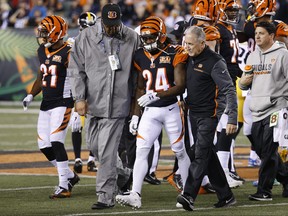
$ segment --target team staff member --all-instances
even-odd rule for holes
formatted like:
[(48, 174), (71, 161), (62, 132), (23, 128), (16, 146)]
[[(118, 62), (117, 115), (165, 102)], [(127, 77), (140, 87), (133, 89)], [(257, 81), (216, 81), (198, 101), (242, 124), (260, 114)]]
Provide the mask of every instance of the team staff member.
[[(192, 211), (194, 207), (194, 203), (201, 185), (203, 177), (207, 174), (211, 184), (216, 192), (219, 202), (214, 205), (217, 208), (230, 206), (236, 203), (234, 196), (226, 180), (225, 174), (219, 161), (213, 141), (218, 120), (223, 112), (225, 107), (228, 114), (228, 123), (226, 127), (227, 134), (232, 134), (236, 132), (237, 128), (237, 102), (236, 91), (224, 60), (221, 56), (210, 49), (205, 43), (205, 34), (202, 28), (197, 26), (193, 26), (188, 28), (185, 32), (184, 46), (189, 55), (187, 69), (186, 68), (187, 82), (186, 80), (187, 96), (186, 101), (189, 108), (190, 116), (190, 121), (196, 122), (196, 129), (198, 130), (191, 133), (196, 133), (197, 139), (195, 143), (195, 155), (189, 168), (189, 174), (182, 194), (177, 197), (177, 201), (181, 204), (185, 210)], [(217, 104), (223, 104), (220, 106)]]
[(97, 203), (93, 204), (91, 209), (102, 209), (114, 207), (115, 203), (117, 172), (117, 153), (122, 133), (125, 120), (129, 113), (133, 87), (132, 83), (133, 79), (133, 74), (131, 73), (132, 57), (135, 51), (140, 46), (140, 41), (137, 33), (133, 30), (123, 25), (121, 21), (121, 12), (120, 7), (116, 4), (106, 4), (102, 10), (102, 17), (96, 21), (95, 25), (86, 29), (76, 37), (74, 45), (71, 52), (71, 58), (69, 68), (74, 81), (72, 87), (73, 93), (76, 99), (75, 107), (79, 115), (87, 115), (87, 120), (86, 129), (87, 133), (86, 140), (88, 146), (97, 160), (100, 164), (97, 174), (96, 183), (96, 193), (98, 197)]
[(62, 40), (66, 36), (68, 27), (65, 21), (62, 17), (53, 15), (45, 17), (40, 23), (38, 27), (38, 33), (37, 38), (42, 40), (42, 43), (38, 49), (38, 56), (40, 64), (40, 69), (37, 78), (34, 83), (31, 91), (23, 101), (24, 109), (27, 109), (27, 107), (36, 95), (42, 91), (43, 97), (41, 104), (40, 109), (37, 127), (38, 137), (38, 146), (41, 151), (52, 164), (57, 168), (59, 179), (59, 185), (53, 194), (49, 196), (51, 199), (58, 198), (63, 198), (70, 197), (72, 188), (80, 179), (76, 174), (71, 171), (68, 165), (68, 157), (64, 145), (67, 132), (67, 128), (74, 102), (72, 96), (70, 84), (67, 75), (67, 69), (71, 45)]
[(279, 144), (274, 129), (277, 125), (280, 118), (280, 111), (287, 108), (287, 98), (288, 84), (286, 79), (288, 70), (287, 61), (288, 63), (288, 52), (285, 46), (274, 41), (276, 30), (275, 24), (269, 22), (261, 22), (256, 25), (255, 34), (255, 40), (257, 45), (256, 50), (251, 53), (247, 60), (247, 65), (252, 65), (254, 70), (252, 74), (243, 74), (238, 85), (241, 89), (246, 90), (251, 86), (251, 96), (250, 109), (252, 113), (252, 135), (256, 152), (261, 160), (259, 172), (257, 191), (255, 194), (249, 195), (249, 200), (268, 201), (272, 200), (272, 190), (275, 177), (279, 182), (283, 184), (283, 197), (288, 197), (288, 173), (283, 164), (278, 152), (278, 148)]

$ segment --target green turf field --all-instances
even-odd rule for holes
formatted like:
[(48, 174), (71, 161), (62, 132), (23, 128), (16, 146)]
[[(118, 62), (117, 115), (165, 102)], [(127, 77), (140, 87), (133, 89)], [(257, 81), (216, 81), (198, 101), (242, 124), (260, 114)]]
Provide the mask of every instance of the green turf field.
[[(130, 208), (117, 205), (112, 209), (100, 210), (102, 211), (91, 210), (91, 205), (96, 202), (95, 187), (95, 177), (80, 176), (81, 178), (80, 184), (76, 185), (70, 198), (58, 200), (50, 200), (48, 197), (53, 191), (58, 182), (57, 176), (9, 174), (0, 174), (0, 216), (18, 216), (67, 215), (71, 216), (94, 215), (139, 215), (143, 216), (160, 215), (166, 216), (197, 215), (205, 216), (207, 215), (232, 216), (239, 215), (264, 216), (279, 215), (283, 216), (288, 215), (288, 200), (281, 197), (282, 187), (278, 186), (274, 187), (273, 192), (273, 202), (254, 202), (248, 200), (248, 195), (256, 192), (256, 188), (252, 186), (251, 182), (247, 182), (241, 187), (233, 190), (238, 203), (234, 207), (223, 209), (214, 209), (213, 204), (217, 202), (216, 194), (211, 194), (199, 195), (195, 203), (195, 212), (187, 212), (181, 209), (175, 207), (177, 194), (174, 188), (165, 182), (158, 186), (145, 184), (143, 187), (142, 202), (143, 207), (139, 210), (135, 211)], [(37, 135), (36, 131), (37, 117), (37, 109), (31, 109), (24, 113), (22, 107), (0, 107), (0, 153), (19, 151), (24, 153), (18, 157), (25, 157), (25, 151), (38, 151), (36, 139)], [(247, 145), (247, 141), (245, 137), (240, 134), (236, 141), (238, 145)], [(68, 132), (66, 143), (66, 149), (72, 149), (70, 132)], [(164, 145), (169, 144), (164, 134)]]

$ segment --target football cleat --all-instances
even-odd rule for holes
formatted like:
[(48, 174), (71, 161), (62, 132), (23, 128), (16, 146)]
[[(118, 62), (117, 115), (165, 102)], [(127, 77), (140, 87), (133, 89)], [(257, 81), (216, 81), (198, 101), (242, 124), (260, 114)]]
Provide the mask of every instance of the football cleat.
[(141, 206), (141, 198), (139, 194), (135, 192), (131, 191), (129, 192), (127, 192), (122, 195), (117, 195), (116, 198), (116, 202), (120, 204), (121, 205), (127, 206), (131, 206), (133, 210), (134, 209), (139, 209)]
[(230, 172), (229, 171), (225, 171), (225, 175), (230, 188), (236, 188), (242, 185), (243, 185), (243, 181), (233, 179), (230, 175)]
[(256, 158), (255, 160), (251, 158), (249, 158), (248, 161), (248, 167), (259, 167), (261, 163), (261, 162), (260, 158)]
[(94, 161), (89, 161), (87, 164), (87, 171), (90, 172), (97, 172), (98, 170), (98, 168), (96, 166)]
[(82, 160), (79, 158), (78, 157), (75, 161), (74, 167), (73, 168), (76, 173), (82, 173), (82, 166), (83, 168)]
[(71, 192), (68, 190), (60, 186), (58, 186), (54, 192), (54, 194), (52, 194), (48, 197), (51, 199), (62, 198), (67, 198), (71, 197)]
[(148, 184), (156, 185), (160, 185), (161, 183), (161, 181), (157, 179), (157, 178), (154, 172), (150, 174), (148, 174), (145, 176), (144, 181), (150, 183)]
[(73, 186), (74, 188), (74, 184), (75, 186), (80, 180), (79, 176), (74, 172), (74, 177), (72, 178), (68, 178), (68, 188), (71, 193)]
[(181, 192), (183, 189), (182, 179), (180, 174), (177, 174), (173, 173), (173, 174), (168, 176), (167, 179), (168, 183), (174, 187), (178, 192)]

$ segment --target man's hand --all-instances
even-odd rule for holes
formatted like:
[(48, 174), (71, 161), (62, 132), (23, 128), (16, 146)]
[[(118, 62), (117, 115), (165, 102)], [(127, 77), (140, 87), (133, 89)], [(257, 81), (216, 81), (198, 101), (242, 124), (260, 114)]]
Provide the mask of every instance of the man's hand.
[(237, 131), (237, 125), (231, 124), (227, 124), (226, 127), (226, 135), (230, 135), (236, 133)]
[(138, 134), (137, 133), (139, 118), (138, 116), (134, 115), (133, 115), (130, 122), (129, 127), (130, 134), (131, 133), (134, 135)]
[(84, 101), (79, 101), (75, 103), (75, 109), (78, 113), (80, 116), (85, 116), (87, 112), (87, 105), (86, 101), (82, 100)]
[(160, 99), (160, 98), (155, 95), (158, 93), (154, 92), (150, 92), (152, 93), (148, 93), (142, 96), (137, 100), (139, 105), (139, 106), (144, 107)]
[(71, 119), (71, 131), (74, 132), (81, 132), (81, 119), (79, 114), (75, 111), (76, 112), (73, 112)]
[(25, 112), (27, 110), (29, 105), (33, 100), (33, 95), (32, 94), (28, 94), (23, 100), (23, 108)]

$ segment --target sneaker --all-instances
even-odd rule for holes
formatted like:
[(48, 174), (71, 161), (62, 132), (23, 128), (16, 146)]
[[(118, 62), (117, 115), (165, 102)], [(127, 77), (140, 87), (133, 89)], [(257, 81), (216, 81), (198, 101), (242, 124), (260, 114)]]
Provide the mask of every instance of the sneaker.
[(141, 198), (138, 193), (131, 191), (126, 193), (125, 193), (122, 195), (117, 195), (116, 198), (116, 202), (122, 205), (127, 206), (131, 206), (133, 210), (134, 209), (139, 209), (141, 206)]
[(74, 184), (75, 186), (80, 180), (79, 176), (74, 172), (74, 177), (72, 178), (68, 178), (68, 189), (71, 193), (73, 186), (74, 188)]
[(206, 184), (202, 186), (201, 186), (206, 192), (207, 193), (216, 193), (215, 189), (213, 187), (210, 183), (208, 183)]
[(91, 206), (91, 209), (96, 210), (100, 210), (105, 209), (112, 208), (115, 206), (113, 205), (108, 205), (104, 203), (100, 202), (98, 202), (94, 204)]
[(71, 196), (71, 192), (68, 190), (62, 187), (58, 186), (54, 192), (54, 194), (50, 195), (49, 196), (50, 199), (63, 198), (69, 198)]
[(78, 158), (78, 159), (75, 160), (74, 167), (73, 168), (76, 173), (82, 173), (82, 166), (83, 168), (82, 160)]
[(267, 194), (256, 193), (248, 196), (249, 200), (258, 201), (272, 201), (272, 196), (268, 194)]
[(181, 194), (177, 196), (177, 202), (181, 204), (185, 210), (189, 211), (193, 211), (194, 207), (194, 201), (192, 197), (187, 195)]
[(177, 209), (178, 208), (183, 208), (183, 205), (178, 202), (176, 204)]
[(230, 188), (236, 188), (242, 185), (243, 183), (242, 181), (233, 179), (230, 175), (229, 172), (230, 171), (226, 172), (225, 171), (226, 178)]
[(243, 184), (245, 183), (245, 179), (241, 178), (236, 172), (229, 171), (229, 174), (231, 178), (237, 181), (241, 181)]
[(261, 163), (261, 162), (260, 158), (256, 158), (255, 160), (251, 158), (249, 158), (248, 161), (248, 167), (259, 167)]
[(215, 209), (216, 208), (229, 207), (235, 204), (236, 204), (236, 200), (233, 195), (230, 197), (230, 198), (218, 201), (218, 203), (214, 204)]
[[(168, 176), (167, 178), (167, 182), (171, 185), (179, 192), (181, 192), (183, 189), (181, 176), (178, 174), (173, 173), (173, 174)], [(176, 174), (176, 178), (175, 176)]]
[(156, 185), (160, 185), (161, 183), (161, 181), (157, 179), (157, 178), (154, 172), (150, 174), (148, 174), (145, 176), (144, 181), (150, 183), (148, 184)]
[(87, 164), (87, 171), (90, 172), (97, 172), (98, 171), (98, 167), (97, 169), (96, 165), (94, 161), (89, 161)]

